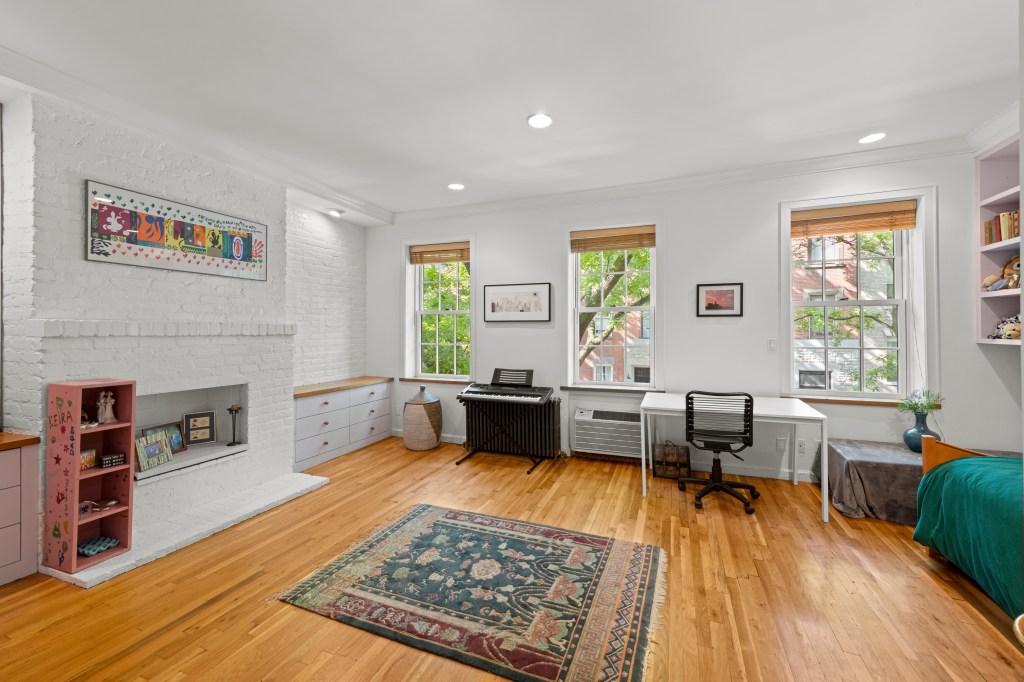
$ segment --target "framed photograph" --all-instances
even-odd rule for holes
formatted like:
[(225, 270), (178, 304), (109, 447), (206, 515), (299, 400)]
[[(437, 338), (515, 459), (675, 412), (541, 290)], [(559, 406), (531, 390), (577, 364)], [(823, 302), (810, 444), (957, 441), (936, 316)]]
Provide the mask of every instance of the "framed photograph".
[(143, 435), (148, 436), (160, 433), (164, 434), (172, 453), (175, 454), (187, 450), (187, 445), (184, 441), (181, 425), (181, 421), (162, 425), (142, 428)]
[(145, 471), (172, 460), (172, 454), (165, 436), (161, 433), (137, 438), (135, 442), (137, 455), (136, 461), (138, 471)]
[(484, 322), (521, 321), (551, 321), (551, 283), (528, 283), (526, 284), (484, 285)]
[(251, 280), (267, 281), (267, 225), (135, 191), (87, 180), (86, 189), (86, 258), (90, 261), (124, 264)]
[(743, 283), (723, 283), (721, 284), (698, 284), (697, 289), (697, 316), (743, 316)]
[(185, 446), (216, 442), (215, 411), (202, 411), (204, 412), (189, 413), (183, 414), (184, 436)]

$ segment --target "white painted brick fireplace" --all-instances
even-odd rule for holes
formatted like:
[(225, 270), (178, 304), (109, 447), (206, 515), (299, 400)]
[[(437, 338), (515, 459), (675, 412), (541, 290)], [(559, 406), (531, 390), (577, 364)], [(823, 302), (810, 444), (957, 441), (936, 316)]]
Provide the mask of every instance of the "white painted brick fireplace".
[[(135, 379), (139, 396), (247, 383), (247, 452), (160, 477), (135, 489), (134, 548), (125, 555), (125, 570), (325, 483), (326, 479), (292, 473), (296, 324), (287, 320), (287, 235), (285, 189), (171, 144), (33, 94), (4, 106), (5, 178), (3, 277), (4, 281), (4, 411), (6, 428), (42, 434), (46, 386), (51, 382), (102, 377)], [(85, 183), (88, 178), (267, 224), (268, 281), (263, 282), (85, 261)], [(222, 441), (231, 436), (226, 413), (220, 423)], [(108, 576), (99, 575), (75, 582), (91, 584)]]

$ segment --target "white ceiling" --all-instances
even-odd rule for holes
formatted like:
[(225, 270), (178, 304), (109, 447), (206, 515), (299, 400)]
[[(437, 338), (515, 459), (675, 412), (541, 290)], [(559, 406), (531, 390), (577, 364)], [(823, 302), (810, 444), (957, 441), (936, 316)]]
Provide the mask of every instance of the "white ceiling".
[[(0, 73), (74, 100), (72, 83), (91, 85), (93, 103), (137, 117), (152, 114), (151, 127), (168, 120), (214, 146), (239, 150), (282, 169), (311, 191), (328, 190), (396, 212), (503, 200), (630, 184), (856, 151), (858, 137), (878, 129), (889, 133), (879, 147), (962, 136), (1013, 104), (1017, 96), (1017, 3), (1013, 0), (863, 0), (851, 3), (808, 0), (718, 2), (686, 0), (435, 0), (428, 2), (325, 0), (179, 0), (161, 3), (106, 0), (55, 3), (0, 0)], [(556, 123), (543, 132), (526, 127), (525, 116), (540, 109), (552, 114)], [(468, 185), (460, 194), (445, 189), (449, 181)]]

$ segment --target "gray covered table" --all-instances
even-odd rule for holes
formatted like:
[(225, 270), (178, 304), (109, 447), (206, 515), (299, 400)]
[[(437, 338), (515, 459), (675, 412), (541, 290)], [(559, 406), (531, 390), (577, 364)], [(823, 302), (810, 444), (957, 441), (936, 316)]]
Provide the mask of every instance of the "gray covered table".
[(844, 439), (830, 439), (828, 448), (829, 464), (829, 482), (833, 506), (844, 515), (855, 518), (872, 517), (907, 525), (915, 525), (917, 520), (916, 493), (922, 477), (922, 457), (901, 444)]

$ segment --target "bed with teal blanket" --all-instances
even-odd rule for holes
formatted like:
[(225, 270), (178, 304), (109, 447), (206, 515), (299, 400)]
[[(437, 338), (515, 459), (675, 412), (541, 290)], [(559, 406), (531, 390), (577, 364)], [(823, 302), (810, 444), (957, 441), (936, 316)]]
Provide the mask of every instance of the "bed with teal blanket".
[(913, 539), (937, 552), (972, 578), (1004, 610), (1013, 617), (1024, 613), (1024, 468), (1021, 457), (959, 456), (929, 468), (927, 460), (917, 496), (918, 520)]

